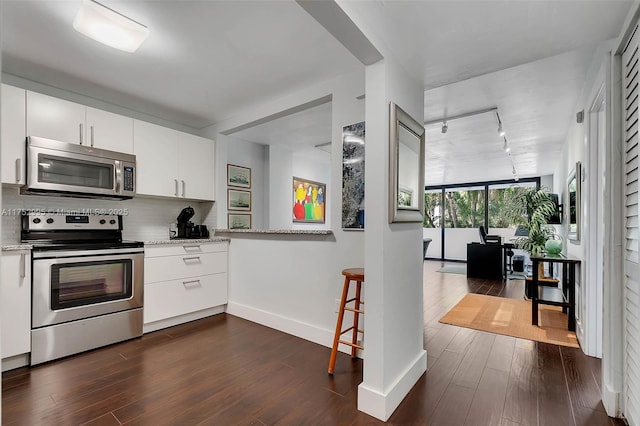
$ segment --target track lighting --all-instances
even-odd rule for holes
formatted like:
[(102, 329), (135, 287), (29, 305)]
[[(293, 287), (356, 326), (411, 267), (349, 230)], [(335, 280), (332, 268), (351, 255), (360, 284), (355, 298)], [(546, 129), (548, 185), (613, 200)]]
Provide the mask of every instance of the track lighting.
[(506, 133), (504, 129), (503, 128), (501, 120), (497, 110), (496, 111), (496, 115), (498, 123), (498, 133), (500, 137), (504, 137)]
[(508, 143), (506, 138), (504, 138), (503, 150), (507, 153), (508, 153), (512, 150), (511, 149)]
[(441, 132), (443, 134), (447, 133), (448, 129), (448, 125), (446, 121), (444, 121), (442, 125)]

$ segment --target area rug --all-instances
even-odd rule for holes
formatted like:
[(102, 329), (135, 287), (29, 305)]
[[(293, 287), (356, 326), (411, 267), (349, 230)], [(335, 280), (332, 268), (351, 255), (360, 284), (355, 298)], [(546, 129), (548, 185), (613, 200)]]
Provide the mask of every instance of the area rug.
[(561, 308), (547, 305), (539, 305), (539, 326), (531, 326), (531, 301), (512, 299), (476, 294), (468, 294), (442, 318), (439, 322), (453, 325), (531, 340), (564, 346), (579, 347), (575, 333), (567, 330), (567, 315), (562, 313)]
[(461, 265), (446, 265), (441, 268), (437, 270), (437, 272), (446, 273), (461, 274), (466, 275), (467, 271), (466, 263)]

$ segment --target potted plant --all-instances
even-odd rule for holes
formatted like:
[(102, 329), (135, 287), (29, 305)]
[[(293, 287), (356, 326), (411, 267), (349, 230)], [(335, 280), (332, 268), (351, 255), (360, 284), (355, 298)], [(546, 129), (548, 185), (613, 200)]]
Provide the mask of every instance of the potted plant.
[[(534, 188), (528, 189), (522, 187), (522, 190), (514, 192), (511, 198), (510, 203), (509, 213), (514, 223), (518, 223), (528, 231), (528, 235), (519, 237), (514, 240), (515, 247), (525, 250), (534, 255), (539, 255), (544, 252), (548, 241), (552, 240), (559, 241), (559, 237), (557, 236), (553, 227), (547, 224), (548, 219), (554, 212), (556, 208), (555, 204), (551, 195), (546, 188), (542, 188), (538, 189)], [(559, 254), (558, 243), (550, 244), (549, 251), (555, 251)]]

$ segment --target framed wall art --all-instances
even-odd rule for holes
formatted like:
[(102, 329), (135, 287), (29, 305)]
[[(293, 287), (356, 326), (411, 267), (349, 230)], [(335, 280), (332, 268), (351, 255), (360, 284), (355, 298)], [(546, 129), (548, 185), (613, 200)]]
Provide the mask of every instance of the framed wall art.
[(292, 194), (293, 192), (293, 207), (292, 211), (293, 217), (293, 222), (318, 223), (325, 223), (325, 211), (326, 189), (326, 184), (312, 181), (297, 177), (293, 177)]
[(251, 214), (247, 213), (228, 213), (228, 229), (251, 229)]
[(365, 167), (365, 122), (360, 122), (355, 124), (344, 126), (342, 136), (343, 147), (342, 176), (342, 228), (350, 230), (360, 230), (364, 229), (364, 199), (365, 193), (364, 189)]
[(251, 211), (251, 191), (242, 190), (228, 189), (227, 192), (227, 210), (247, 211)]
[(232, 186), (246, 188), (251, 188), (251, 169), (246, 167), (239, 166), (231, 164), (227, 164), (227, 185)]

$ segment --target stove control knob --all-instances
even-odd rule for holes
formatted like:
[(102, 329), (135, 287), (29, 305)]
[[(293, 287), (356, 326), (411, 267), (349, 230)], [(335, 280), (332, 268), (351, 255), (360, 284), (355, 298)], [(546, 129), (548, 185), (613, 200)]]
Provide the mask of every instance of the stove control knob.
[(102, 219), (98, 222), (102, 225), (104, 225), (106, 222), (106, 220), (104, 219)]
[(116, 220), (114, 219), (112, 219), (108, 222), (113, 225), (114, 224), (116, 223)]
[(34, 218), (33, 221), (33, 223), (38, 224), (42, 221), (41, 220), (40, 218)]
[(46, 218), (46, 223), (48, 224), (52, 224), (54, 221), (54, 219), (52, 218), (48, 218), (47, 220)]

